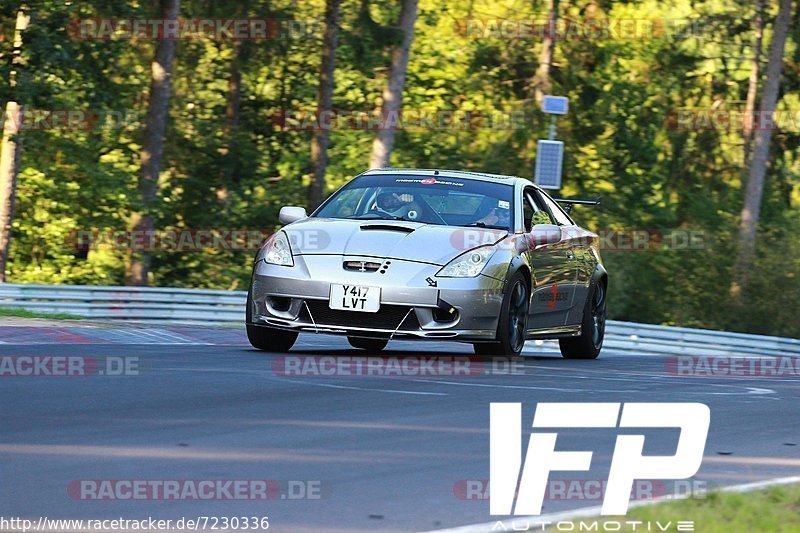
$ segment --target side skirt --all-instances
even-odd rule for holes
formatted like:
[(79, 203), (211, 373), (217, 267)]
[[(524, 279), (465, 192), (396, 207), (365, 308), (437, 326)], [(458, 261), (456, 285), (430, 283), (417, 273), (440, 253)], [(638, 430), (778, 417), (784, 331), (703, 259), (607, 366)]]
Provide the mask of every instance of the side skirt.
[(581, 335), (581, 325), (575, 326), (564, 326), (552, 328), (529, 330), (527, 331), (526, 340), (545, 339), (552, 339), (568, 337), (573, 337)]

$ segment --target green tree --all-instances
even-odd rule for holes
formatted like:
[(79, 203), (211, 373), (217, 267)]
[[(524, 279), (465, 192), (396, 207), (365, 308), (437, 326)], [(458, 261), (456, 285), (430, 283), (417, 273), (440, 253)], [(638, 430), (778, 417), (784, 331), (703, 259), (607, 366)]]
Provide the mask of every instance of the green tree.
[[(151, 81), (145, 130), (138, 187), (141, 198), (141, 212), (134, 212), (131, 221), (132, 233), (146, 235), (152, 233), (155, 228), (155, 217), (151, 210), (158, 199), (159, 177), (163, 158), (171, 89), (172, 65), (176, 48), (176, 39), (169, 36), (165, 34), (158, 39), (151, 69)], [(126, 269), (126, 285), (148, 285), (151, 266), (151, 255), (148, 251), (138, 252), (132, 249), (129, 263)], [(162, 21), (177, 21), (179, 13), (180, 0), (160, 0), (159, 17)]]

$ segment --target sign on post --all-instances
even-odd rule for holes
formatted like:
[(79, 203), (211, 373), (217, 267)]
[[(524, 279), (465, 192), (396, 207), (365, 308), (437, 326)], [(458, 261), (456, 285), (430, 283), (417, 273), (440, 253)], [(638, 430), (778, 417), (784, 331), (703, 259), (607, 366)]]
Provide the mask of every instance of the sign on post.
[(561, 189), (561, 176), (564, 148), (563, 142), (555, 140), (556, 130), (555, 123), (556, 115), (566, 115), (569, 108), (569, 99), (565, 97), (546, 95), (542, 98), (541, 107), (543, 112), (551, 115), (551, 119), (549, 131), (549, 140), (538, 140), (537, 149), (534, 181), (539, 187), (550, 189)]
[(551, 114), (563, 115), (567, 114), (569, 106), (569, 98), (564, 97), (545, 95), (543, 97), (541, 106), (544, 113)]
[(561, 189), (561, 176), (563, 157), (564, 145), (563, 141), (539, 140), (537, 144), (537, 149), (535, 171), (535, 183), (540, 187), (548, 189)]

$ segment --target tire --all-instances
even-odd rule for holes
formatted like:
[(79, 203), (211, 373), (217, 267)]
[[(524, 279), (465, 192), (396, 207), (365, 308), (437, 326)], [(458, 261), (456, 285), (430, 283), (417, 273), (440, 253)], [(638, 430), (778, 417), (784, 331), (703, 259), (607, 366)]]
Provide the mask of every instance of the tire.
[(252, 324), (252, 303), (251, 292), (248, 291), (245, 316), (247, 337), (251, 345), (255, 348), (263, 351), (274, 352), (288, 352), (295, 342), (298, 336), (297, 332), (281, 330), (264, 326), (259, 326)]
[(348, 336), (347, 338), (349, 343), (352, 347), (376, 353), (383, 351), (388, 343), (388, 339), (381, 339), (365, 338)]
[(508, 283), (509, 289), (503, 299), (496, 338), (496, 342), (484, 343), (473, 343), (474, 354), (487, 358), (494, 356), (518, 356), (521, 352), (524, 345), (527, 330), (528, 316), (530, 305), (530, 288), (522, 272), (516, 272), (510, 279)]
[(479, 356), (488, 358), (492, 357), (492, 355), (497, 353), (496, 342), (490, 343), (473, 343), (473, 349), (475, 354)]
[(246, 327), (248, 339), (250, 343), (253, 347), (263, 351), (274, 352), (288, 352), (295, 342), (298, 336), (298, 332), (289, 331), (251, 324), (247, 324)]
[(576, 337), (559, 339), (559, 343), (562, 356), (567, 359), (596, 359), (599, 355), (603, 343), (605, 328), (606, 306), (606, 288), (605, 283), (601, 281), (593, 286), (585, 304), (582, 323), (581, 335)]

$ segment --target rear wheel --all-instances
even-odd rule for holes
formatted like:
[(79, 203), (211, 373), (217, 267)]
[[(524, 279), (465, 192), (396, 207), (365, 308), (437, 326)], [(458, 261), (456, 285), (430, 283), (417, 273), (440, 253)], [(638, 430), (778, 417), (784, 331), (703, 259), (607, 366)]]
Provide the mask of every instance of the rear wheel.
[(484, 357), (499, 356), (517, 356), (521, 353), (526, 337), (530, 299), (528, 286), (522, 273), (517, 271), (509, 281), (509, 289), (503, 300), (498, 326), (497, 341), (488, 343), (474, 343), (473, 347), (476, 354)]
[(383, 351), (388, 343), (388, 339), (377, 339), (356, 337), (348, 336), (348, 341), (352, 347), (372, 352), (379, 352)]
[(598, 282), (593, 288), (585, 305), (581, 331), (581, 335), (577, 337), (559, 339), (560, 349), (563, 357), (569, 359), (596, 359), (599, 355), (603, 343), (605, 327), (606, 309), (606, 289), (603, 282)]

